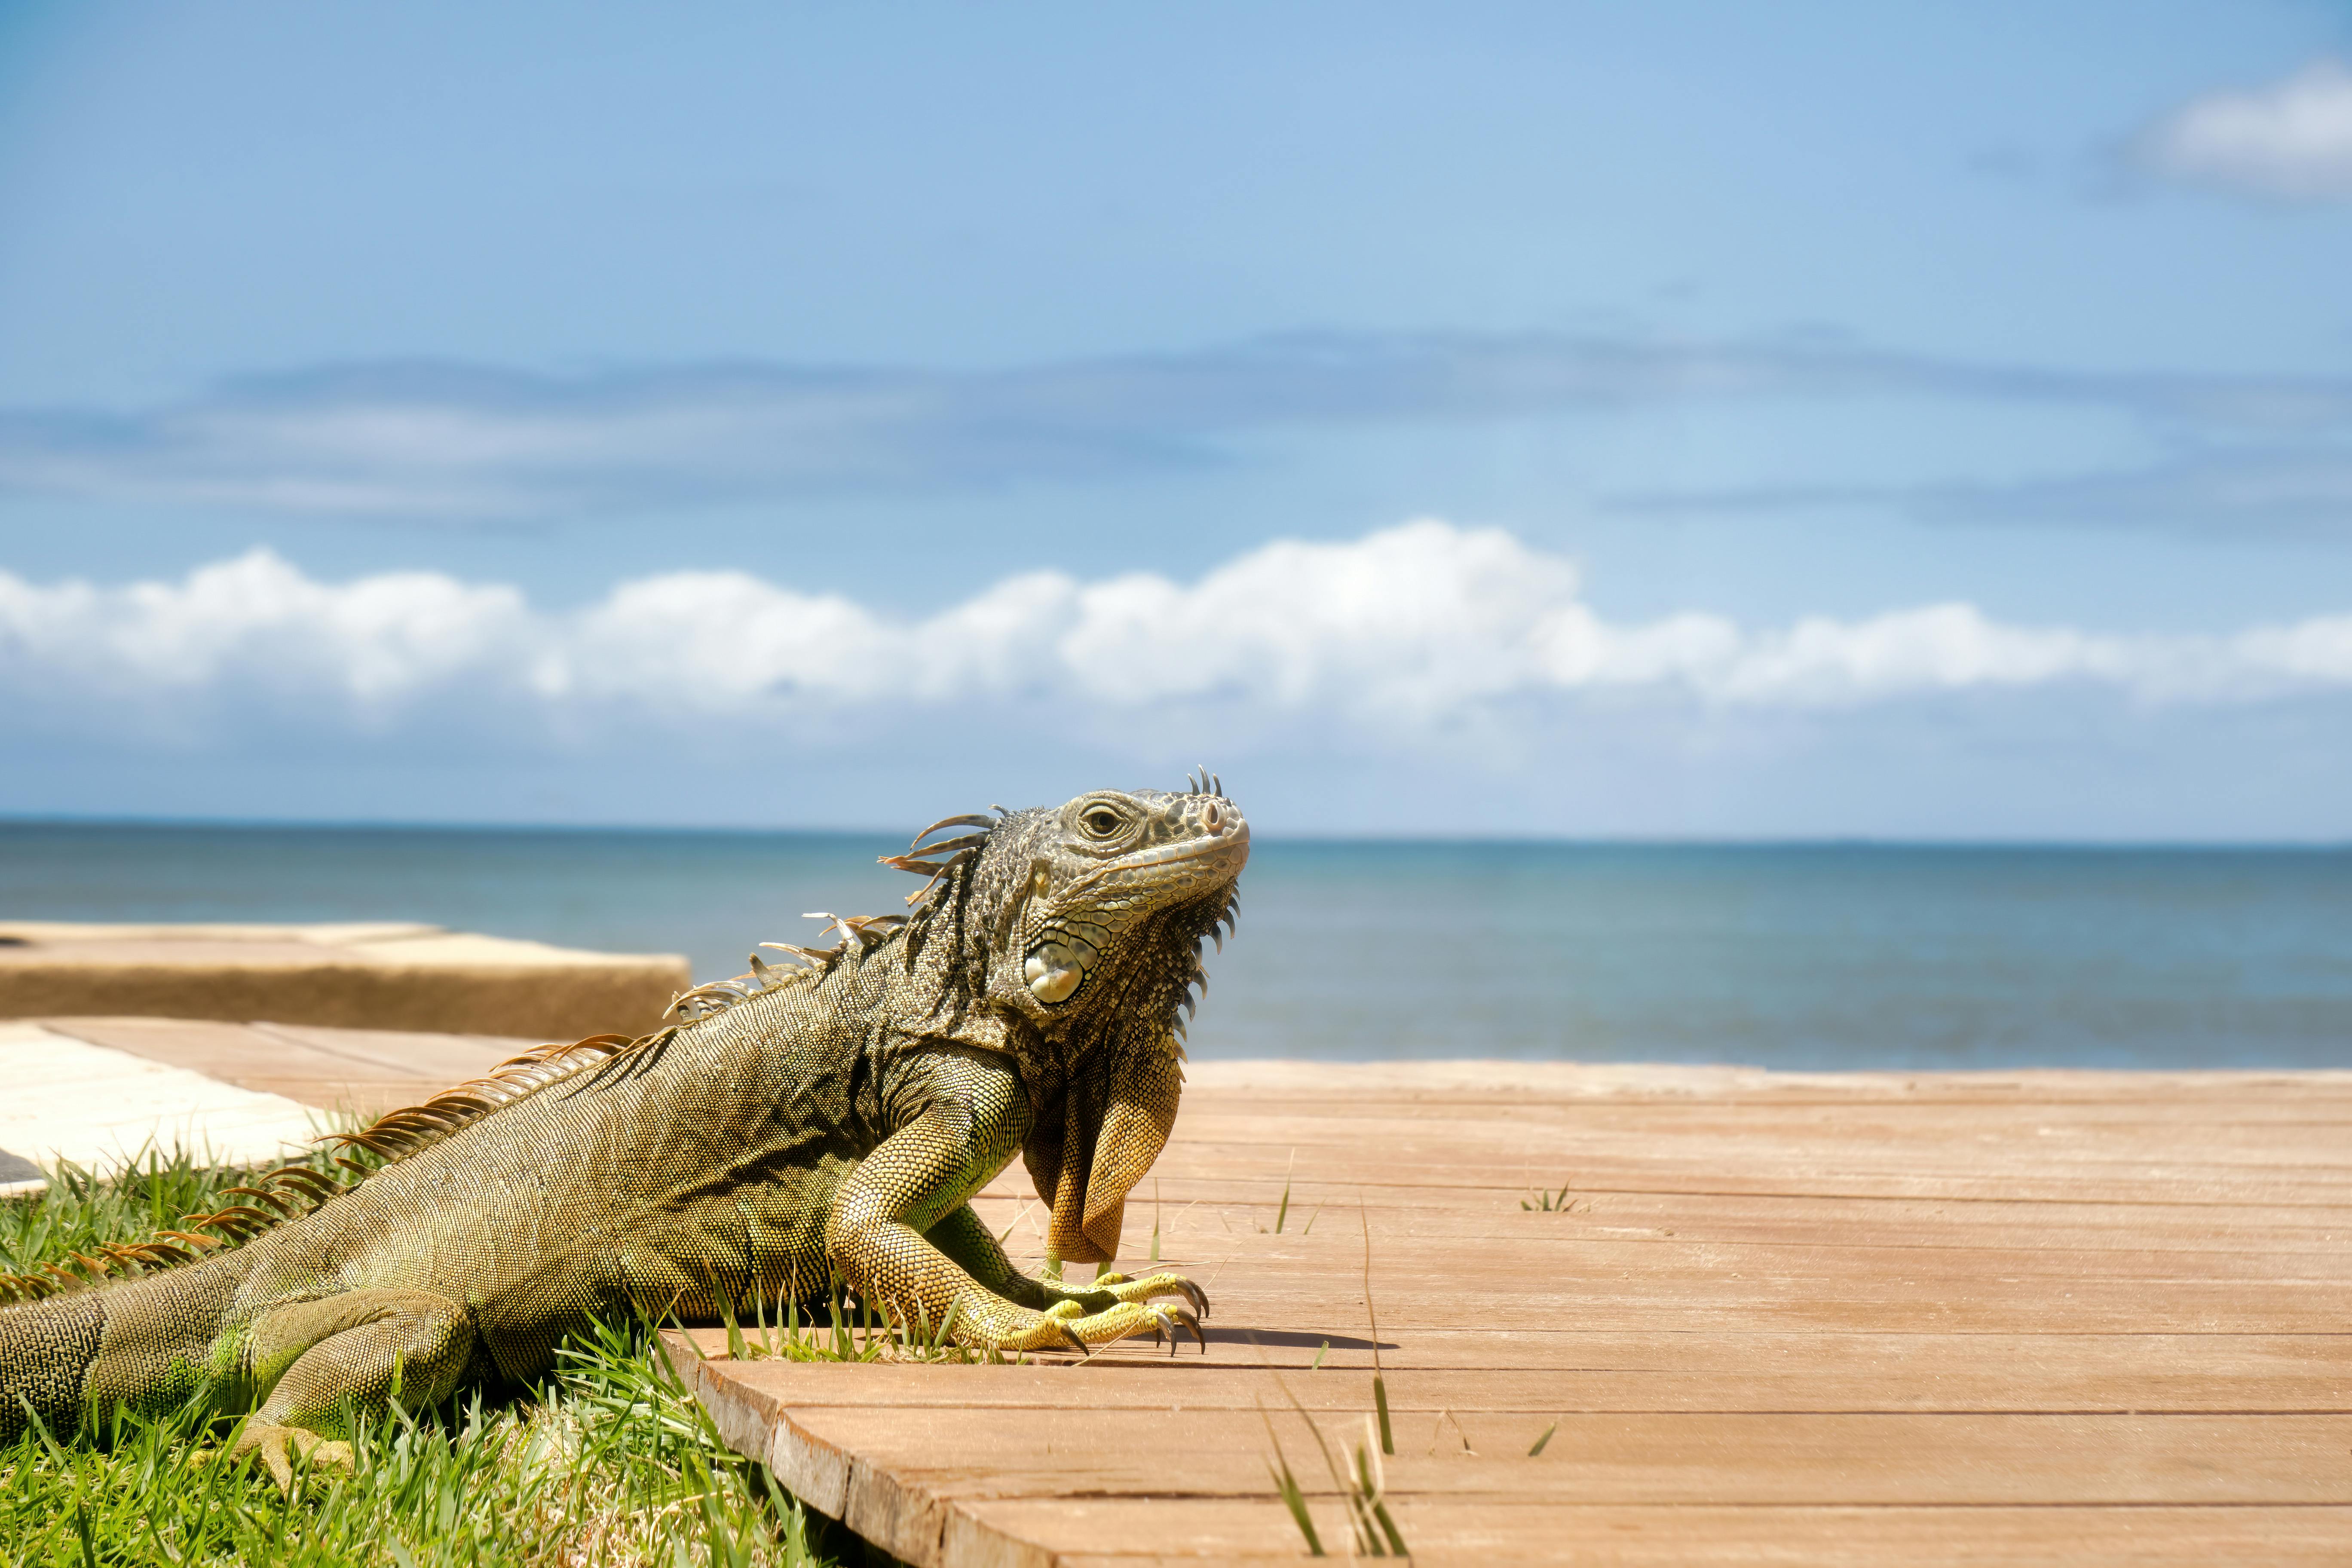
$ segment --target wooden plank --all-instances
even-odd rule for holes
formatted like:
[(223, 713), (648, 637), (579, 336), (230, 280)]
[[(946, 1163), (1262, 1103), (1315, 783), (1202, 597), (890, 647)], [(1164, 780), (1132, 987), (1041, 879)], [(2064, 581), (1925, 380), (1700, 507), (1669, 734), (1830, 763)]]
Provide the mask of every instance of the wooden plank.
[[(1450, 1409), (1392, 1411), (1398, 1453), (1385, 1460), (1389, 1494), (1406, 1500), (1427, 1495), (1584, 1502), (1772, 1505), (2352, 1504), (2352, 1414), (2095, 1415), (2042, 1414), (1566, 1413)], [(1266, 1464), (1277, 1440), (1309, 1494), (1337, 1494), (1304, 1420), (1286, 1407), (1273, 1415), (1274, 1437), (1255, 1408), (1125, 1409), (1089, 1399), (1076, 1421), (1071, 1409), (982, 1405), (955, 1409), (790, 1405), (790, 1419), (808, 1441), (856, 1455), (860, 1464), (935, 1500), (995, 1495), (1255, 1496), (1266, 1492)], [(1370, 1400), (1362, 1390), (1352, 1412), (1321, 1419), (1327, 1442), (1362, 1442)], [(1554, 1433), (1539, 1458), (1527, 1452), (1549, 1427)]]
[(131, 1016), (43, 1019), (45, 1027), (84, 1041), (205, 1075), (214, 1079), (331, 1111), (370, 1117), (416, 1101), (465, 1079), (475, 1077), (536, 1042), (499, 1037), (432, 1034)]
[[(1405, 1539), (1421, 1568), (1482, 1568), (1488, 1564), (1537, 1563), (1578, 1568), (1748, 1568), (1760, 1564), (1817, 1568), (1877, 1568), (1889, 1563), (2000, 1564), (2003, 1568), (2212, 1568), (2215, 1564), (2338, 1565), (2352, 1557), (2352, 1511), (2338, 1508), (1850, 1508), (1629, 1507), (1621, 1505), (1453, 1503), (1415, 1502)], [(966, 1555), (950, 1561), (1052, 1563), (1066, 1568), (1201, 1568), (1201, 1564), (1296, 1565), (1304, 1555), (1297, 1531), (1273, 1502), (1004, 1500), (973, 1505), (974, 1522), (996, 1538), (1032, 1545), (1030, 1554)], [(1339, 1508), (1328, 1503), (1315, 1509), (1328, 1550), (1340, 1555)]]
[[(1373, 1352), (1365, 1256), (1399, 1452), (1386, 1462), (1391, 1505), (1421, 1562), (1793, 1563), (2346, 1561), (2352, 1547), (2352, 1339), (2341, 1327), (2352, 1268), (2352, 1074), (1765, 1075), (1747, 1069), (1543, 1069), (1515, 1089), (1494, 1065), (1311, 1072), (1278, 1063), (1259, 1091), (1233, 1066), (1199, 1074), (1169, 1149), (1129, 1208), (1128, 1237), (1209, 1285), (1211, 1352), (1170, 1357), (1145, 1342), (1017, 1367), (700, 1362), (723, 1334), (673, 1335), (673, 1352), (737, 1445), (765, 1457), (814, 1502), (913, 1563), (1112, 1563), (1295, 1560), (1302, 1542), (1266, 1480), (1267, 1412), (1337, 1550), (1340, 1508), (1294, 1394), (1334, 1442), (1363, 1429)], [(1034, 1257), (1041, 1215), (1016, 1172), (978, 1199), (983, 1218)], [(1521, 1209), (1532, 1187), (1573, 1181), (1569, 1212)]]
[[(1898, 1163), (1856, 1156), (1791, 1158), (1769, 1151), (1720, 1146), (1690, 1150), (1704, 1163), (1670, 1162), (1649, 1152), (1673, 1143), (1662, 1134), (1643, 1140), (1643, 1153), (1611, 1157), (1581, 1146), (1571, 1162), (1465, 1146), (1458, 1159), (1414, 1158), (1402, 1151), (1387, 1159), (1292, 1146), (1308, 1176), (1328, 1196), (1426, 1194), (1440, 1201), (1456, 1193), (1517, 1194), (1565, 1180), (1581, 1189), (1732, 1196), (1830, 1197), (2061, 1204), (2211, 1204), (2345, 1207), (2352, 1204), (2352, 1183), (2296, 1169), (2234, 1170), (2175, 1162), (2091, 1170), (2030, 1162), (2014, 1170), (1990, 1156)], [(1160, 1173), (1163, 1182), (1191, 1182), (1230, 1201), (1276, 1203), (1286, 1178), (1301, 1196), (1278, 1149), (1270, 1157), (1180, 1151)]]
[[(2177, 1250), (2334, 1256), (2352, 1226), (2352, 1215), (2253, 1206), (1949, 1204), (1937, 1200), (1873, 1200), (1600, 1192), (1579, 1188), (1569, 1194), (1571, 1213), (1530, 1214), (1518, 1207), (1524, 1189), (1449, 1205), (1386, 1198), (1377, 1205), (1385, 1236), (1414, 1242), (1428, 1237), (1452, 1237), (1511, 1247), (1528, 1237), (1552, 1234), (1921, 1249), (2003, 1245), (2054, 1253)], [(1130, 1224), (1162, 1229), (1164, 1246), (1199, 1255), (1219, 1234), (1273, 1232), (1276, 1204), (1222, 1204), (1171, 1185), (1156, 1205), (1150, 1195), (1129, 1207)], [(1034, 1195), (993, 1187), (974, 1200), (994, 1228), (1042, 1239), (1042, 1212)], [(1351, 1193), (1327, 1205), (1294, 1203), (1288, 1234), (1309, 1236), (1350, 1229), (1358, 1203)]]
[[(1392, 1409), (1657, 1413), (1693, 1411), (1768, 1413), (2039, 1412), (2110, 1415), (2264, 1412), (2336, 1415), (2352, 1411), (2352, 1334), (2241, 1338), (2206, 1335), (2031, 1335), (1538, 1333), (1448, 1332), (1413, 1335), (1382, 1354)], [(1073, 1358), (1020, 1367), (971, 1368), (752, 1360), (714, 1369), (771, 1407), (1098, 1408), (1248, 1410), (1296, 1397), (1312, 1410), (1354, 1412), (1369, 1408), (1370, 1356), (1366, 1341), (1344, 1338), (1327, 1352), (1308, 1335), (1280, 1343), (1166, 1355), (1145, 1341), (1105, 1348), (1086, 1363)], [(725, 1331), (696, 1328), (677, 1336), (705, 1356), (725, 1356)]]

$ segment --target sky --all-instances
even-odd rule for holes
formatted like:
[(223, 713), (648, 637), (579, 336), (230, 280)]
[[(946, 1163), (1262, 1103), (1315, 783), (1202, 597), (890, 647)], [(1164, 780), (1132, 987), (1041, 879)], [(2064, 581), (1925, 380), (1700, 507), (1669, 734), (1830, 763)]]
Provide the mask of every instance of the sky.
[(0, 815), (874, 827), (1214, 768), (1263, 831), (1293, 834), (2343, 842), (2352, 813), (2352, 5), (2294, 4), (963, 7), (84, 4), (0, 11)]

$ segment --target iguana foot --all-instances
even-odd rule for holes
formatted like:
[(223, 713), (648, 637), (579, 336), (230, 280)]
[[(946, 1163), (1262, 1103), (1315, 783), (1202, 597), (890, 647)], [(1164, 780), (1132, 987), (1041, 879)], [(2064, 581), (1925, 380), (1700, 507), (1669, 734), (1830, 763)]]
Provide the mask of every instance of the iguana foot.
[(294, 1489), (293, 1454), (298, 1453), (314, 1468), (332, 1467), (348, 1472), (355, 1468), (355, 1455), (349, 1442), (331, 1439), (306, 1428), (249, 1423), (226, 1457), (233, 1460), (257, 1454), (282, 1491), (290, 1495)]
[(1065, 1300), (1039, 1314), (1038, 1321), (1027, 1329), (998, 1340), (998, 1348), (1011, 1350), (1075, 1349), (1089, 1354), (1094, 1346), (1146, 1332), (1169, 1342), (1172, 1355), (1179, 1328), (1191, 1331), (1205, 1353), (1207, 1342), (1198, 1319), (1186, 1306), (1162, 1307), (1144, 1302), (1119, 1302), (1101, 1311), (1087, 1314), (1076, 1301)]
[(1208, 1299), (1203, 1289), (1180, 1273), (1163, 1272), (1132, 1279), (1119, 1273), (1099, 1275), (1090, 1283), (1093, 1289), (1105, 1290), (1121, 1303), (1146, 1302), (1160, 1295), (1183, 1295), (1195, 1316), (1204, 1318), (1211, 1312)]

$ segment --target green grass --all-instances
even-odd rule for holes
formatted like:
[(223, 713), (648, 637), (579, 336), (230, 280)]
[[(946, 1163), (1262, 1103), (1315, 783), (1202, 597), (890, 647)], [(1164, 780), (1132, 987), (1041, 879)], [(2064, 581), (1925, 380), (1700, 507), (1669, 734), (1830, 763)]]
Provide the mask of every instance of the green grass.
[(825, 1303), (825, 1320), (803, 1314), (798, 1301), (786, 1299), (754, 1302), (751, 1318), (731, 1318), (725, 1322), (728, 1357), (740, 1361), (765, 1359), (866, 1363), (879, 1361), (1003, 1364), (1026, 1364), (1026, 1352), (1008, 1357), (995, 1350), (973, 1350), (951, 1340), (952, 1317), (938, 1324), (902, 1325), (887, 1320), (848, 1291), (836, 1288)]
[[(1346, 1510), (1351, 1557), (1406, 1557), (1411, 1554), (1386, 1504), (1384, 1474), (1381, 1456), (1395, 1454), (1389, 1401), (1380, 1361), (1380, 1338), (1371, 1289), (1371, 1252), (1368, 1209), (1359, 1205), (1364, 1245), (1363, 1279), (1373, 1362), (1372, 1390), (1376, 1412), (1365, 1415), (1364, 1437), (1350, 1454), (1337, 1458), (1323, 1431), (1277, 1373), (1276, 1384), (1313, 1439)], [(1304, 1540), (1310, 1556), (1328, 1556), (1306, 1498), (1282, 1448), (1272, 1420), (1261, 1403), (1258, 1409), (1274, 1452), (1266, 1466), (1276, 1490)], [(1309, 1371), (1318, 1370), (1329, 1347), (1325, 1341)]]
[[(0, 1201), (0, 1273), (30, 1273), (45, 1263), (68, 1262), (74, 1252), (87, 1253), (103, 1243), (140, 1240), (161, 1229), (177, 1226), (187, 1215), (220, 1209), (241, 1201), (224, 1193), (252, 1173), (202, 1165), (182, 1154), (167, 1156), (150, 1151), (105, 1178), (67, 1162), (55, 1172), (47, 1193)], [(300, 1162), (336, 1178), (347, 1178), (322, 1152)]]
[(1539, 1187), (1533, 1190), (1528, 1197), (1520, 1200), (1520, 1207), (1526, 1211), (1565, 1214), (1573, 1211), (1575, 1200), (1569, 1198), (1571, 1184), (1564, 1182), (1557, 1191)]
[[(1295, 1170), (1295, 1149), (1291, 1153), (1291, 1172), (1286, 1172), (1285, 1185), (1280, 1197), (1273, 1230), (1276, 1235), (1284, 1232), (1291, 1200), (1292, 1184), (1291, 1176)], [(1318, 1205), (1314, 1214), (1310, 1215), (1302, 1230), (1301, 1235), (1309, 1234), (1324, 1205)], [(1152, 1258), (1153, 1261), (1158, 1261), (1158, 1227), (1155, 1220)], [(1261, 1234), (1265, 1227), (1260, 1226)]]
[[(355, 1472), (310, 1471), (289, 1501), (258, 1465), (212, 1462), (235, 1426), (189, 1413), (151, 1422), (123, 1420), (105, 1440), (52, 1441), (37, 1432), (0, 1453), (0, 1535), (13, 1564), (85, 1568), (119, 1564), (300, 1564), (303, 1568), (643, 1564), (724, 1568), (865, 1561), (865, 1545), (781, 1492), (763, 1467), (731, 1453), (641, 1327), (609, 1326), (565, 1352), (542, 1384), (504, 1402), (475, 1394), (421, 1416), (397, 1418), (358, 1435)], [(190, 1214), (236, 1201), (221, 1195), (248, 1173), (207, 1169), (184, 1157), (152, 1156), (106, 1180), (69, 1168), (42, 1195), (0, 1201), (0, 1270), (21, 1271), (108, 1241), (136, 1240)], [(783, 1352), (811, 1359), (883, 1354), (837, 1317), (824, 1333), (794, 1332)]]
[[(1350, 1555), (1365, 1557), (1410, 1556), (1410, 1552), (1386, 1504), (1384, 1472), (1375, 1447), (1381, 1437), (1370, 1416), (1366, 1416), (1364, 1438), (1356, 1444), (1352, 1453), (1337, 1456), (1318, 1426), (1277, 1373), (1276, 1384), (1305, 1426), (1322, 1457), (1345, 1509), (1351, 1542)], [(1261, 1402), (1258, 1407), (1275, 1453), (1267, 1471), (1313, 1557), (1328, 1556), (1303, 1490), (1288, 1463), (1271, 1419)]]

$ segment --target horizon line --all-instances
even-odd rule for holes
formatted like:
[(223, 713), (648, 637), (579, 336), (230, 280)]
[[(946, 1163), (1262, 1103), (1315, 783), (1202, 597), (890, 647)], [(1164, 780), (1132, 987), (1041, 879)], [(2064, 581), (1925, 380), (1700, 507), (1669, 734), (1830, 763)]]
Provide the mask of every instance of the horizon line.
[[(2352, 851), (2352, 838), (2116, 837), (1874, 834), (1870, 833), (1726, 834), (1471, 832), (1448, 834), (1309, 830), (1255, 836), (1276, 846), (1455, 847), (1498, 846), (1688, 848), (1840, 848), (2130, 851), (2238, 851), (2335, 853)], [(829, 825), (689, 824), (604, 821), (425, 820), (390, 818), (308, 818), (0, 812), (0, 831), (24, 827), (480, 834), (578, 834), (897, 838), (904, 827)]]

